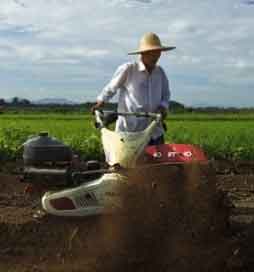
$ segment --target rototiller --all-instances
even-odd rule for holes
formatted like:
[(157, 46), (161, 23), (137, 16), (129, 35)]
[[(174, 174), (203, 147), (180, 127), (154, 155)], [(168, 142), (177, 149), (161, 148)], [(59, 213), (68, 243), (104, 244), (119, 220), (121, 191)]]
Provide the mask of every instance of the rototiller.
[[(129, 170), (137, 168), (147, 167), (147, 165), (167, 164), (169, 167), (173, 165), (183, 165), (193, 163), (208, 163), (207, 159), (204, 153), (198, 146), (187, 144), (167, 144), (148, 146), (147, 145), (156, 126), (162, 121), (160, 114), (150, 113), (120, 113), (105, 111), (95, 111), (96, 126), (101, 132), (102, 142), (105, 154), (106, 162), (92, 161), (81, 162), (70, 148), (61, 142), (54, 138), (49, 137), (48, 133), (41, 133), (36, 137), (27, 140), (24, 144), (24, 150), (23, 154), (24, 164), (23, 174), (21, 180), (35, 187), (44, 189), (44, 193), (41, 200), (43, 209), (50, 214), (61, 216), (86, 216), (104, 213), (110, 213), (121, 208), (122, 202), (121, 196), (122, 188), (128, 185), (128, 174)], [(149, 118), (151, 121), (149, 125), (144, 131), (138, 132), (116, 132), (106, 128), (112, 117), (117, 115), (128, 116), (136, 116), (136, 118)]]

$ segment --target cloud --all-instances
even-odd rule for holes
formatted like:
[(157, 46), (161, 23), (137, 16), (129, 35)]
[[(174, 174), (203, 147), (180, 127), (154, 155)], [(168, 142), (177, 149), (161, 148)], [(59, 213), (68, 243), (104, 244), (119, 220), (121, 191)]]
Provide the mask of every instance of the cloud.
[(152, 3), (152, 0), (128, 0), (131, 1), (129, 2), (134, 1), (142, 3), (148, 4)]
[(254, 1), (250, 0), (248, 1), (243, 1), (243, 4), (250, 5), (254, 5)]
[(14, 2), (18, 5), (24, 8), (27, 6), (22, 2), (18, 0), (13, 0), (13, 2)]
[[(236, 91), (247, 86), (254, 86), (254, 79), (250, 76), (253, 71), (253, 62), (254, 52), (252, 48), (254, 41), (254, 34), (252, 28), (254, 21), (252, 9), (246, 7), (252, 5), (252, 1), (230, 0), (196, 1), (182, 0), (177, 2), (170, 0), (95, 0), (91, 1), (75, 0), (0, 0), (0, 57), (4, 60), (0, 65), (0, 69), (7, 73), (11, 70), (10, 78), (13, 92), (18, 92), (20, 82), (16, 76), (22, 67), (22, 77), (26, 79), (26, 90), (37, 88), (42, 81), (46, 84), (44, 90), (51, 96), (62, 87), (70, 89), (70, 97), (73, 93), (73, 89), (67, 81), (71, 81), (76, 90), (87, 88), (91, 90), (91, 95), (95, 97), (102, 87), (110, 78), (116, 67), (123, 62), (136, 59), (127, 56), (127, 52), (137, 49), (139, 39), (145, 32), (152, 31), (158, 33), (164, 45), (176, 45), (176, 50), (163, 54), (160, 62), (170, 79), (173, 96), (189, 103), (195, 90), (203, 89), (208, 101), (217, 101), (215, 93), (226, 92), (227, 87)], [(7, 79), (2, 78), (1, 83), (8, 85)], [(0, 88), (1, 97), (5, 89)], [(250, 101), (249, 96), (245, 99)]]

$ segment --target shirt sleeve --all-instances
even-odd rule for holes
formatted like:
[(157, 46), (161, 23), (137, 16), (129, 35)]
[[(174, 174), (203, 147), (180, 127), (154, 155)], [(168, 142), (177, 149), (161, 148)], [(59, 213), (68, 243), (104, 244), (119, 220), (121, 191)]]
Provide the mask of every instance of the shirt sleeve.
[(100, 101), (107, 102), (116, 94), (118, 89), (122, 87), (127, 78), (129, 65), (130, 64), (126, 63), (118, 67), (111, 80), (103, 89), (101, 93), (97, 98), (97, 101)]
[(162, 69), (162, 97), (160, 105), (165, 108), (168, 109), (169, 105), (170, 97), (171, 95), (169, 86), (169, 82), (167, 77), (164, 71)]

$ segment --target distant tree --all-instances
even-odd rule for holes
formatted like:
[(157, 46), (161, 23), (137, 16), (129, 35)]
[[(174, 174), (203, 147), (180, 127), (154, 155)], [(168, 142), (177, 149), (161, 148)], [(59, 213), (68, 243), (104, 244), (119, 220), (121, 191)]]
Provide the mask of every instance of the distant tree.
[(172, 112), (184, 112), (185, 110), (185, 106), (182, 104), (173, 100), (171, 100), (169, 104), (169, 110)]
[(31, 102), (27, 99), (23, 99), (19, 100), (18, 104), (24, 106), (32, 105), (31, 104)]
[(11, 104), (14, 105), (18, 105), (19, 103), (19, 98), (17, 97), (13, 97), (11, 101)]
[(6, 103), (4, 99), (0, 99), (0, 114), (3, 114), (4, 112)]
[(0, 103), (1, 107), (2, 105), (6, 105), (6, 103), (4, 99), (0, 98)]

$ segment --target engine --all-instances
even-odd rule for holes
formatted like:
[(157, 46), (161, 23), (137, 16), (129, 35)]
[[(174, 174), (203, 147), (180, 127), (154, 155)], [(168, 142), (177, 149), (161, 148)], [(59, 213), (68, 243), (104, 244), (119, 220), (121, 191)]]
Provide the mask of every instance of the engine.
[(24, 164), (22, 176), (20, 180), (24, 182), (45, 187), (48, 189), (58, 188), (60, 187), (65, 188), (72, 187), (99, 177), (101, 176), (100, 170), (101, 164), (97, 161), (88, 161), (86, 162), (80, 161), (79, 156), (74, 153), (71, 148), (55, 138), (49, 136), (48, 132), (42, 132), (38, 135), (27, 140), (23, 145), (23, 162)]

